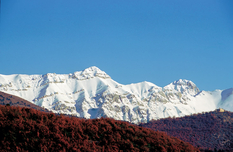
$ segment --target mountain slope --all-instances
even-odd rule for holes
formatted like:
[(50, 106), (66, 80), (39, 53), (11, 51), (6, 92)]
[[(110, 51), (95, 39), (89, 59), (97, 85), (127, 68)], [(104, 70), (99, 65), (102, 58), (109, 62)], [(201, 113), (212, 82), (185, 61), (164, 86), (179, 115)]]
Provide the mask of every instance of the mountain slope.
[(43, 75), (0, 75), (0, 91), (1, 91), (15, 95), (25, 99), (39, 106), (44, 107), (56, 113), (61, 113), (70, 114), (85, 118), (93, 118), (108, 117), (120, 120), (128, 121), (134, 123), (147, 122), (153, 119), (157, 119), (169, 117), (179, 117), (205, 111), (210, 111), (220, 107), (225, 107), (232, 104), (232, 98), (225, 93), (222, 99), (221, 90), (216, 90), (212, 92), (204, 91), (200, 91), (194, 83), (190, 81), (182, 79), (176, 81), (164, 87), (160, 87), (150, 82), (144, 82), (133, 84), (123, 85), (111, 79), (111, 77), (103, 71), (94, 66), (81, 71), (75, 72), (71, 74), (60, 74), (50, 73)]
[(148, 123), (140, 124), (140, 126), (145, 127), (152, 129), (156, 131), (162, 131), (167, 133), (168, 135), (176, 137), (184, 141), (188, 142), (197, 147), (201, 149), (208, 149), (215, 150), (213, 149), (222, 150), (233, 151), (233, 134), (232, 130), (233, 122), (233, 112), (224, 111), (221, 109), (215, 111), (199, 114), (195, 114), (191, 116), (187, 116), (180, 118), (167, 118), (158, 120), (154, 120)]
[(50, 112), (46, 109), (41, 107), (31, 103), (31, 102), (25, 100), (19, 97), (12, 95), (2, 92), (0, 92), (0, 105), (6, 105), (15, 106), (24, 107), (31, 108), (46, 112)]
[(233, 88), (229, 88), (231, 89), (227, 89), (221, 92), (221, 102), (219, 103), (219, 107), (221, 107), (227, 110), (232, 111), (233, 107)]

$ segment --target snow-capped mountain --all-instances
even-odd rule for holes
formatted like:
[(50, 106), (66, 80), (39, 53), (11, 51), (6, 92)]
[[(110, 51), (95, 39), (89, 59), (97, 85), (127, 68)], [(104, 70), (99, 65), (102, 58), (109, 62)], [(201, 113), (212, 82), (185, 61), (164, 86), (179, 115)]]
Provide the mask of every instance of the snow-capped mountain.
[(124, 120), (133, 123), (147, 122), (153, 119), (156, 119), (168, 117), (178, 117), (206, 111), (212, 111), (220, 107), (233, 112), (233, 88), (225, 90), (216, 90), (211, 92), (207, 91), (200, 91), (194, 83), (188, 80), (181, 79), (173, 82), (165, 87), (161, 87), (149, 82), (144, 82), (126, 85), (122, 85), (111, 79), (111, 77), (103, 71), (94, 66), (72, 74), (60, 74), (50, 73), (43, 75), (23, 75), (19, 74), (11, 75), (0, 75), (0, 91), (15, 95), (25, 99), (35, 104), (48, 109), (56, 113), (60, 113), (71, 114), (79, 117), (90, 118), (110, 117), (119, 120)]

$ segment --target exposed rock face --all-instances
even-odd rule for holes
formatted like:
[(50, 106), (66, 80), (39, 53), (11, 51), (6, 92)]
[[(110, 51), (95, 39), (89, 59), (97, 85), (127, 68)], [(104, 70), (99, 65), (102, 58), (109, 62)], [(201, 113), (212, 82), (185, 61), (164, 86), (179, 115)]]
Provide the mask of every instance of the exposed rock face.
[[(164, 87), (159, 87), (149, 82), (143, 82), (135, 84), (125, 85), (120, 84), (111, 79), (111, 77), (96, 67), (91, 67), (82, 71), (71, 74), (60, 74), (50, 73), (43, 75), (0, 75), (0, 91), (2, 91), (19, 96), (41, 107), (44, 107), (56, 113), (62, 113), (75, 115), (79, 117), (90, 118), (110, 117), (115, 119), (128, 121), (132, 123), (147, 122), (153, 119), (156, 119), (175, 116), (176, 117), (187, 115), (204, 111), (209, 111), (214, 110), (219, 107), (224, 107), (226, 104), (220, 104), (225, 103), (221, 98), (221, 90), (217, 90), (212, 92), (200, 91), (194, 83), (188, 80), (180, 79)], [(223, 100), (229, 99), (226, 93)], [(231, 103), (228, 100), (227, 105)]]

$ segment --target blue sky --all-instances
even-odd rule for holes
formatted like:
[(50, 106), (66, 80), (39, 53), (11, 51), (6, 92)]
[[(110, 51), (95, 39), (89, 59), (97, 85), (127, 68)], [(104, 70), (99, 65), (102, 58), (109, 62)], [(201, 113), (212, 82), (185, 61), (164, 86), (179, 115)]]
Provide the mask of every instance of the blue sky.
[(55, 0), (2, 0), (1, 13), (0, 38), (0, 74), (43, 74), (50, 73), (67, 74), (82, 70), (91, 66), (96, 66), (107, 73), (116, 81), (123, 84), (127, 84), (148, 81), (162, 87), (178, 79), (187, 79), (192, 81), (202, 90), (206, 90), (225, 89), (233, 87), (233, 18), (233, 0), (134, 0)]

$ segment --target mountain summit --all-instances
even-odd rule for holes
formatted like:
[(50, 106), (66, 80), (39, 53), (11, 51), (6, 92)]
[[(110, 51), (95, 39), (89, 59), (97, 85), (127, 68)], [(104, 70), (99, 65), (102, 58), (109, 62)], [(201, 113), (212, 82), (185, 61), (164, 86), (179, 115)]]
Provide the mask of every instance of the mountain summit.
[(169, 117), (179, 117), (205, 111), (211, 111), (219, 108), (223, 108), (233, 112), (232, 90), (201, 91), (198, 88), (192, 81), (182, 79), (175, 81), (164, 87), (160, 87), (150, 82), (143, 82), (134, 84), (124, 85), (112, 80), (110, 76), (97, 67), (93, 66), (82, 71), (78, 71), (70, 74), (60, 74), (50, 73), (43, 75), (23, 75), (19, 74), (15, 75), (0, 75), (0, 91), (15, 95), (25, 99), (32, 103), (57, 113), (71, 114), (79, 117), (88, 118), (93, 118), (108, 117), (133, 123), (147, 122), (153, 119), (157, 119)]
[(173, 82), (165, 87), (163, 88), (168, 89), (170, 89), (178, 91), (182, 93), (185, 93), (187, 91), (188, 94), (195, 95), (199, 93), (200, 91), (195, 84), (191, 81), (183, 79), (179, 79), (179, 80)]
[(74, 78), (78, 79), (79, 80), (83, 80), (92, 78), (96, 77), (105, 78), (105, 79), (107, 78), (111, 78), (110, 76), (105, 73), (105, 72), (100, 70), (98, 67), (94, 66), (93, 66), (91, 67), (90, 67), (80, 72), (78, 71), (79, 72), (74, 72), (73, 77)]

